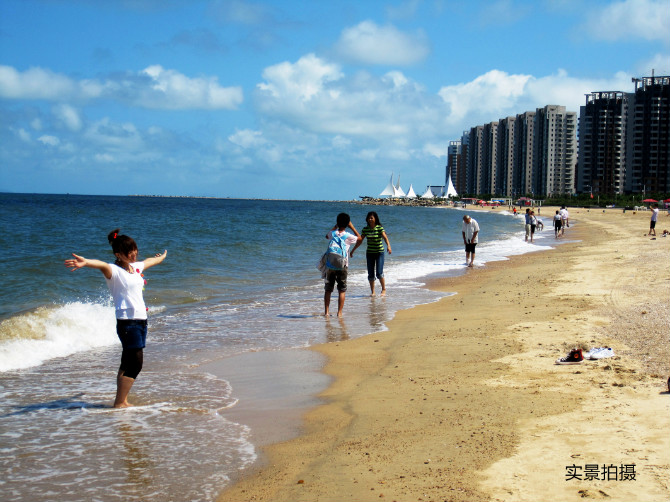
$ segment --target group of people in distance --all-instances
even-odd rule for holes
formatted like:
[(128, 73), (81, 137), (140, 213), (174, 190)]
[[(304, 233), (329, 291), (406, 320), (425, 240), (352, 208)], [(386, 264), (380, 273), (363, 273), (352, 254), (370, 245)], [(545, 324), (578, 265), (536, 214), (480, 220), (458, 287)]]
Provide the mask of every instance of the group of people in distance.
[[(337, 316), (341, 318), (346, 297), (348, 268), (348, 256), (353, 257), (354, 253), (367, 237), (368, 240), (366, 254), (368, 277), (372, 297), (375, 295), (376, 278), (381, 283), (381, 296), (386, 296), (386, 286), (383, 272), (385, 251), (384, 242), (388, 249), (388, 254), (392, 253), (390, 242), (378, 215), (375, 211), (370, 211), (366, 217), (366, 224), (361, 233), (357, 231), (348, 214), (344, 213), (338, 214), (336, 223), (326, 235), (327, 239), (331, 240), (335, 237), (341, 240), (345, 248), (346, 261), (344, 267), (340, 269), (324, 269), (325, 288), (324, 299), (324, 316), (330, 316), (330, 302), (332, 294), (336, 286), (338, 291), (338, 305)], [(466, 255), (466, 264), (469, 268), (474, 266), (475, 248), (478, 242), (479, 226), (476, 220), (465, 214), (463, 218), (462, 233)]]

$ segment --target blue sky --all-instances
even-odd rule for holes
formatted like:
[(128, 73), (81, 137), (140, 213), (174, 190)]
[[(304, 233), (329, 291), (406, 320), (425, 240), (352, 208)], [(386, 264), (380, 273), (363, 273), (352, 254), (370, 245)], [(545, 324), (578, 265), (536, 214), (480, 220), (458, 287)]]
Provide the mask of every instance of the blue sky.
[(97, 194), (144, 194), (294, 199), (348, 199), (381, 193), (393, 171), (404, 189), (422, 193), (428, 184), (443, 184), (448, 143), (470, 127), (554, 103), (578, 112), (586, 93), (597, 91), (633, 91), (632, 77), (670, 74), (670, 5), (667, 0), (503, 0), (313, 1), (171, 0), (0, 0), (0, 191)]

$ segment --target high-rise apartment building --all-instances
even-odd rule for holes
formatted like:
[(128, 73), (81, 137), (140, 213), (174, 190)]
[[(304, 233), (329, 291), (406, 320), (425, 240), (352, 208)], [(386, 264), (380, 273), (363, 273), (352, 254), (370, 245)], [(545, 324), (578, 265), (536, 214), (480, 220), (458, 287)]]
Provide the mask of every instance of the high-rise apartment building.
[(586, 104), (580, 108), (579, 139), (579, 160), (577, 172), (577, 191), (610, 194), (657, 192), (666, 193), (670, 191), (670, 76), (651, 77), (634, 78), (635, 92), (627, 93), (619, 91), (609, 92), (596, 92), (586, 95)]
[(574, 193), (574, 177), (577, 158), (577, 117), (575, 112), (567, 112), (564, 106), (549, 105), (534, 111), (471, 128), (463, 137), (461, 144), (468, 143), (466, 162), (466, 192), (474, 194), (489, 194), (512, 197), (528, 194), (539, 196), (558, 194)]
[(572, 194), (575, 190), (574, 180), (577, 161), (577, 112), (568, 112), (564, 106), (549, 105), (536, 110), (535, 144), (536, 150), (535, 167), (540, 169), (538, 173), (540, 184), (536, 185), (539, 190), (533, 191), (534, 195), (545, 195)]
[(670, 192), (670, 76), (634, 78), (635, 92), (628, 95), (628, 111), (626, 137), (626, 169), (625, 188), (627, 192), (640, 193), (660, 192), (665, 193)]
[(586, 192), (612, 194), (622, 194), (624, 190), (626, 150), (626, 127), (627, 107), (628, 101), (624, 92), (594, 92), (586, 95), (586, 104), (580, 108), (579, 133), (579, 153), (576, 188), (579, 193)]
[(462, 193), (459, 189), (458, 176), (462, 169), (462, 146), (461, 141), (457, 140), (458, 141), (450, 141), (448, 147), (447, 162), (445, 178), (445, 187), (447, 187), (449, 182), (449, 177), (451, 177), (452, 183), (458, 193)]

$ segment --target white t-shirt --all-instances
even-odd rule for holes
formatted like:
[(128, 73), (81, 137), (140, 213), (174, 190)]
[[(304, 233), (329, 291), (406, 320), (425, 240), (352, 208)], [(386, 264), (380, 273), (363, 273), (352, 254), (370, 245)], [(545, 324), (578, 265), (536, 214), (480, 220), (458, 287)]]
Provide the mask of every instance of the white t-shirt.
[(111, 279), (106, 279), (107, 284), (113, 298), (115, 309), (117, 319), (147, 319), (146, 306), (143, 299), (143, 291), (145, 283), (144, 279), (141, 274), (144, 268), (144, 262), (136, 262), (131, 265), (135, 273), (129, 273), (115, 264), (111, 264), (112, 275)]
[(659, 209), (657, 208), (653, 208), (652, 211), (651, 221), (657, 221), (658, 213), (659, 213)]
[(561, 209), (559, 212), (560, 215), (562, 220), (565, 221), (568, 219), (569, 215), (568, 210), (566, 209)]
[[(462, 230), (465, 234), (466, 242), (469, 243), (474, 244), (478, 243), (478, 237), (479, 227), (477, 222), (474, 218), (470, 218), (470, 223), (466, 223), (463, 220), (462, 226)], [(475, 232), (477, 232), (477, 236), (475, 236), (474, 241), (472, 238)]]

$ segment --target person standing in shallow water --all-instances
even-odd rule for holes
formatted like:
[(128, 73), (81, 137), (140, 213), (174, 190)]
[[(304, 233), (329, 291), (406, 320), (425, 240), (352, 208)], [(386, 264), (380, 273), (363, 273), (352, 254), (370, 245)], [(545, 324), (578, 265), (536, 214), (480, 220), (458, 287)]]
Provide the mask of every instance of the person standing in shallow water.
[(123, 347), (120, 366), (117, 376), (117, 389), (114, 408), (130, 407), (127, 397), (143, 365), (143, 349), (146, 345), (147, 325), (147, 310), (142, 293), (145, 283), (143, 271), (162, 262), (167, 257), (167, 250), (143, 261), (137, 261), (138, 247), (133, 239), (125, 235), (120, 235), (120, 230), (116, 229), (107, 236), (116, 259), (114, 263), (106, 263), (100, 260), (88, 259), (72, 253), (73, 258), (66, 260), (64, 264), (73, 271), (86, 267), (100, 270), (105, 278), (113, 298), (117, 322), (116, 330)]
[(466, 263), (468, 267), (474, 267), (475, 249), (478, 242), (479, 226), (476, 220), (475, 220), (468, 215), (463, 216), (462, 233), (465, 246), (466, 258)]
[[(388, 249), (388, 253), (392, 254), (391, 246), (388, 238), (376, 212), (371, 210), (366, 217), (367, 226), (364, 227), (361, 233), (363, 239), (368, 238), (366, 254), (368, 276), (368, 280), (370, 285), (371, 295), (375, 296), (375, 277), (380, 280), (381, 290), (381, 296), (386, 296), (386, 288), (383, 268), (385, 254), (384, 241)], [(362, 239), (355, 246), (351, 252), (351, 256), (353, 257), (354, 252), (362, 243)]]

